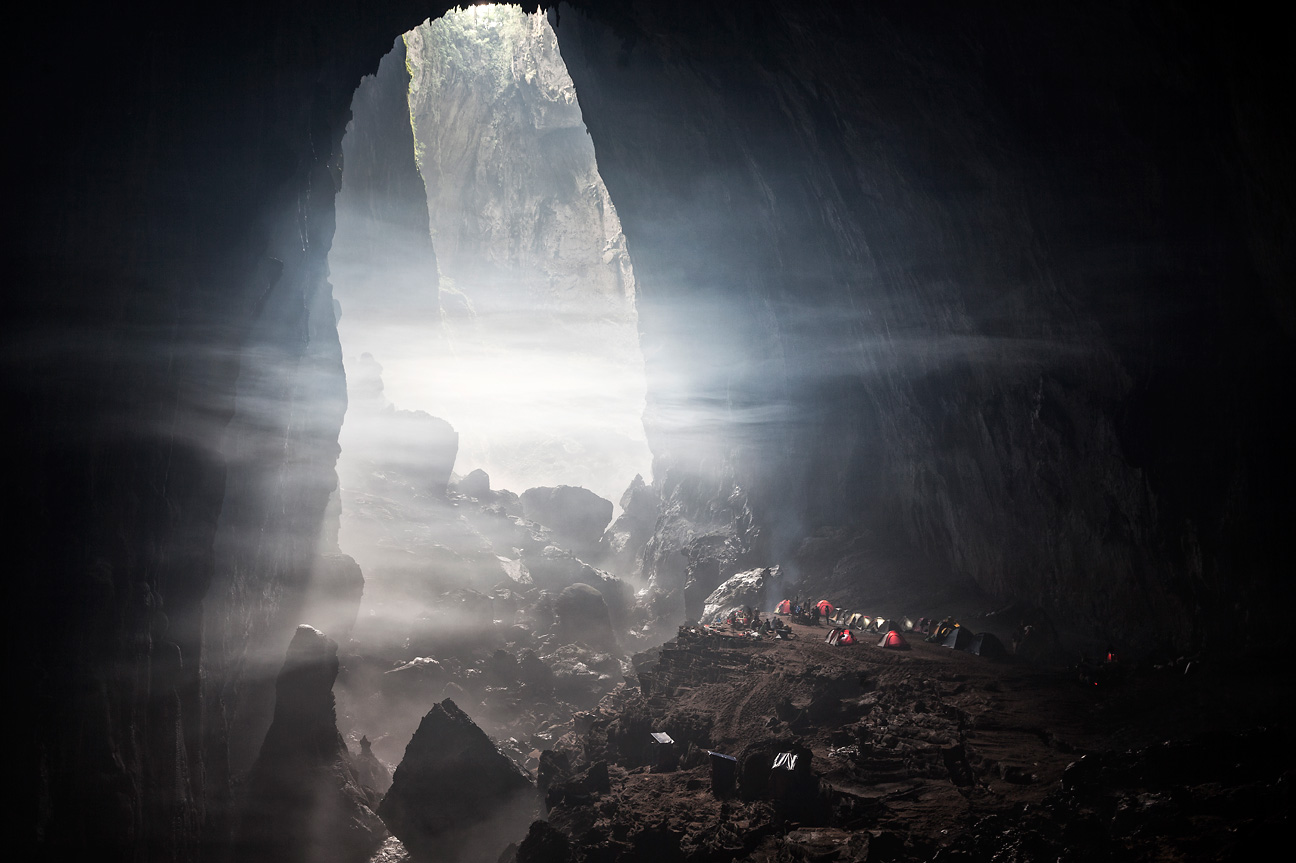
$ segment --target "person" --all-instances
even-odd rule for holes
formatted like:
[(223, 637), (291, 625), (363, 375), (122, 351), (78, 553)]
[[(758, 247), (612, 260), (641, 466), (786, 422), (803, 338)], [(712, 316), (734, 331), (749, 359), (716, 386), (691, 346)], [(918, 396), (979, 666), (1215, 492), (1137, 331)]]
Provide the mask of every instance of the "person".
[(818, 626), (820, 622), (820, 609), (818, 605), (811, 606), (811, 617), (813, 626)]

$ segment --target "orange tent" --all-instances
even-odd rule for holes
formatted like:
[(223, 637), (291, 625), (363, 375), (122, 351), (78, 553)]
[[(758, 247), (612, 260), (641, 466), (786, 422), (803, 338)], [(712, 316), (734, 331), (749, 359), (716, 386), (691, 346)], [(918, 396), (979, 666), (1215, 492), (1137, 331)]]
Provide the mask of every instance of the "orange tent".
[(776, 613), (781, 614), (791, 614), (791, 604), (790, 600), (786, 599), (779, 603), (776, 609)]
[(820, 612), (823, 617), (831, 617), (835, 610), (834, 606), (827, 600), (821, 600), (816, 604)]

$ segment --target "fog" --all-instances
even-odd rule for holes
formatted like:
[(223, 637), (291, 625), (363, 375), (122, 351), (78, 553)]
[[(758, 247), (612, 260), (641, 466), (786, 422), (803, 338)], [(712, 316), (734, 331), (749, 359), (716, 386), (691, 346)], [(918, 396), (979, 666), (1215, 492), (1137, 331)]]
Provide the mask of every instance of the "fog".
[[(338, 229), (330, 264), (348, 379), (356, 380), (365, 353), (381, 366), (382, 397), (394, 410), (422, 411), (448, 421), (460, 437), (455, 473), (484, 469), (495, 487), (520, 491), (539, 485), (581, 485), (615, 503), (635, 474), (650, 476), (651, 460), (642, 424), (645, 396), (632, 267), (614, 207), (603, 186), (552, 31), (542, 16), (527, 16), (515, 7), (476, 7), (421, 26), (404, 37), (405, 67), (411, 71), (407, 127), (387, 134), (414, 134), (408, 146), (418, 155), (417, 173), (373, 166), (382, 146), (372, 143), (375, 112), (364, 113), (405, 69), (384, 68), (357, 91), (338, 208)], [(343, 432), (342, 475), (351, 450), (365, 448), (365, 426), (351, 412)], [(415, 198), (427, 212), (412, 212)]]

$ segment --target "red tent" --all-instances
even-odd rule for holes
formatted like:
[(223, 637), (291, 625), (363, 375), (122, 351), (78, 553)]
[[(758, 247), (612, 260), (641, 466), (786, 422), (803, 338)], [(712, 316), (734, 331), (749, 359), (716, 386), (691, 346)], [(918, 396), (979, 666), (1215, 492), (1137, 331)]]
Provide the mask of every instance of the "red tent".
[(835, 610), (834, 606), (827, 600), (821, 600), (816, 604), (820, 612), (823, 617), (831, 617)]
[(791, 614), (791, 604), (790, 600), (786, 599), (779, 603), (776, 609), (776, 613), (781, 614)]
[(878, 643), (878, 646), (893, 649), (908, 649), (909, 645), (900, 633), (894, 630), (889, 630)]
[(825, 641), (829, 644), (837, 646), (846, 645), (855, 645), (859, 643), (850, 629), (846, 628), (837, 627), (831, 630)]

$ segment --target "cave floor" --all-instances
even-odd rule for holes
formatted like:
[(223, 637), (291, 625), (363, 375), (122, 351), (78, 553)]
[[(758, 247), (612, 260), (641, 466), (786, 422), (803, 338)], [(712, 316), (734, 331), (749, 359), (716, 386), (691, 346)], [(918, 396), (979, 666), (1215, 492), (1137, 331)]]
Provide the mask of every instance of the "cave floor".
[[(642, 692), (625, 687), (603, 701), (591, 732), (562, 741), (610, 764), (611, 792), (594, 796), (570, 795), (550, 812), (550, 821), (572, 839), (579, 859), (634, 859), (648, 852), (661, 859), (718, 860), (1030, 860), (1039, 859), (1230, 860), (1286, 830), (1290, 808), (1290, 683), (1256, 668), (1218, 663), (1193, 669), (1121, 670), (1097, 686), (1081, 683), (1074, 669), (1037, 667), (1009, 659), (995, 661), (915, 640), (908, 651), (826, 645), (826, 629), (794, 625), (794, 641), (754, 641), (685, 635), (665, 647), (658, 665), (640, 676)], [(812, 752), (816, 789), (781, 797), (745, 786), (746, 752), (781, 744), (805, 746)], [(659, 771), (627, 730), (647, 727), (674, 729), (682, 769)], [(712, 793), (707, 749), (740, 757), (738, 793), (721, 799)]]

